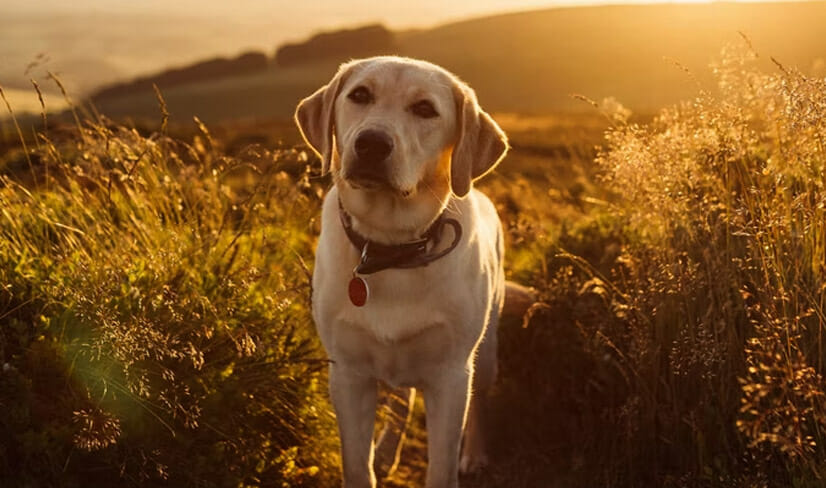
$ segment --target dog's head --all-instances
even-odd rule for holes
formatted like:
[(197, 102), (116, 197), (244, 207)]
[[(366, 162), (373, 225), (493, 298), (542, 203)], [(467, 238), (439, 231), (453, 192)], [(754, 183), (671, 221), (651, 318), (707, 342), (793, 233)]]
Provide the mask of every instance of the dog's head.
[[(479, 107), (474, 91), (449, 72), (431, 63), (404, 58), (384, 56), (350, 62), (342, 65), (331, 81), (299, 104), (296, 113), (297, 123), (306, 141), (319, 155), (322, 161), (322, 172), (332, 171), (342, 200), (357, 217), (378, 206), (418, 208), (416, 214), (432, 219), (443, 209), (451, 192), (461, 198), (469, 192), (472, 182), (492, 169), (503, 157), (507, 148), (507, 138), (492, 118)], [(421, 222), (409, 222), (411, 227)]]

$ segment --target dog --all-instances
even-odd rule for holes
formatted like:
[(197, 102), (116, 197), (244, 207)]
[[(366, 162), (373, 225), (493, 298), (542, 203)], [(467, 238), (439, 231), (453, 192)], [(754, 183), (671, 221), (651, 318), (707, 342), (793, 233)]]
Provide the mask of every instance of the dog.
[(488, 462), (481, 423), (483, 398), (497, 377), (496, 330), (505, 292), (503, 231), (495, 207), (485, 195), (473, 188), (473, 182), (491, 171), (509, 150), (506, 134), (479, 105), (473, 89), (447, 70), (424, 61), (392, 56), (381, 56), (343, 63), (330, 82), (299, 103), (294, 117), (305, 141), (320, 157), (322, 174), (331, 173), (333, 186), (324, 199), (312, 283), (312, 313), (318, 334), (329, 358), (329, 387), (341, 439), (342, 484), (345, 488), (375, 487), (373, 435), (379, 382), (395, 387), (415, 388), (424, 394), (428, 439), (427, 488), (457, 488), (459, 472), (474, 471)]

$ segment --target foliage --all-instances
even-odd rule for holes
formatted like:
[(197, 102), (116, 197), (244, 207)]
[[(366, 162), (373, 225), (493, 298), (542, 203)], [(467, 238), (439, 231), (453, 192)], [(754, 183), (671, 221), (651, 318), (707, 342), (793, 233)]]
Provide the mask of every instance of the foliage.
[(293, 177), (283, 170), (303, 167), (306, 155), (298, 151), (252, 148), (236, 160), (221, 155), (205, 126), (189, 145), (157, 132), (146, 138), (134, 130), (97, 119), (51, 138), (41, 135), (30, 155), (9, 151), (0, 181), (0, 324), (0, 403), (5, 414), (0, 421), (0, 476), (6, 485), (110, 486), (122, 483), (137, 486), (160, 483), (176, 486), (296, 486), (321, 484), (335, 469), (334, 448), (327, 445), (334, 438), (321, 371), (325, 365), (313, 335), (307, 304), (309, 281), (301, 256), (311, 256), (312, 221), (318, 207), (317, 190), (305, 176)]
[[(607, 486), (665, 485), (670, 486), (819, 486), (826, 473), (826, 395), (823, 342), (826, 318), (826, 80), (807, 77), (779, 64), (771, 75), (752, 68), (757, 55), (750, 50), (730, 48), (713, 67), (720, 86), (717, 96), (703, 90), (695, 100), (664, 110), (649, 124), (630, 123), (620, 112), (596, 161), (603, 171), (603, 184), (615, 194), (611, 208), (593, 214), (547, 247), (556, 260), (538, 279), (546, 304), (537, 308), (528, 328), (508, 333), (503, 344), (530, 345), (538, 353), (516, 356), (516, 350), (503, 354), (504, 370), (513, 369), (514, 392), (529, 390), (556, 414), (578, 420), (565, 426), (551, 421), (548, 433), (577, 446), (574, 453), (585, 466), (600, 464), (596, 480)], [(532, 365), (542, 357), (548, 358), (556, 366), (538, 372)], [(580, 474), (593, 483), (593, 472)], [(576, 373), (560, 373), (564, 366)]]

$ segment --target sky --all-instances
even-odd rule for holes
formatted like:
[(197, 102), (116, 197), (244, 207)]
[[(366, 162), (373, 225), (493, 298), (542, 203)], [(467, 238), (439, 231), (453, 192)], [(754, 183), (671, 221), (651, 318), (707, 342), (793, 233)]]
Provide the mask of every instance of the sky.
[[(607, 4), (652, 3), (652, 0), (419, 0), (298, 0), (129, 0), (3, 0), (4, 10), (16, 12), (118, 13), (126, 14), (163, 12), (174, 15), (192, 15), (225, 18), (229, 20), (260, 24), (270, 22), (274, 25), (282, 25), (287, 18), (293, 27), (300, 27), (307, 31), (357, 22), (382, 22), (394, 28), (426, 27), (448, 21), (494, 13), (557, 6), (575, 6)], [(704, 3), (712, 0), (679, 0), (679, 3)]]

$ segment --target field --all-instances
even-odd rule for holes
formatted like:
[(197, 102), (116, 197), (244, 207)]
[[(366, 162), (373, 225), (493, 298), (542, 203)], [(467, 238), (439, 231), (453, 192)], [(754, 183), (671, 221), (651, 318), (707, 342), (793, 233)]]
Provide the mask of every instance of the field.
[[(512, 139), (512, 154), (480, 187), (494, 199), (507, 230), (507, 277), (536, 289), (539, 299), (524, 318), (510, 317), (500, 329), (500, 377), (489, 403), (491, 465), (483, 474), (462, 480), (465, 487), (817, 487), (826, 475), (826, 351), (826, 82), (777, 63), (767, 67), (745, 42), (722, 52), (713, 69), (714, 86), (700, 87), (689, 100), (652, 114), (632, 114), (615, 100), (581, 101), (591, 111), (530, 116), (501, 113), (496, 116)], [(337, 486), (338, 441), (326, 393), (325, 364), (307, 308), (320, 198), (329, 185), (289, 121), (169, 124), (163, 99), (153, 126), (124, 125), (77, 108), (73, 116), (4, 124), (0, 142), (0, 435), (0, 479), (2, 486)], [(426, 460), (422, 405), (418, 406), (400, 467), (385, 486), (419, 486)]]

